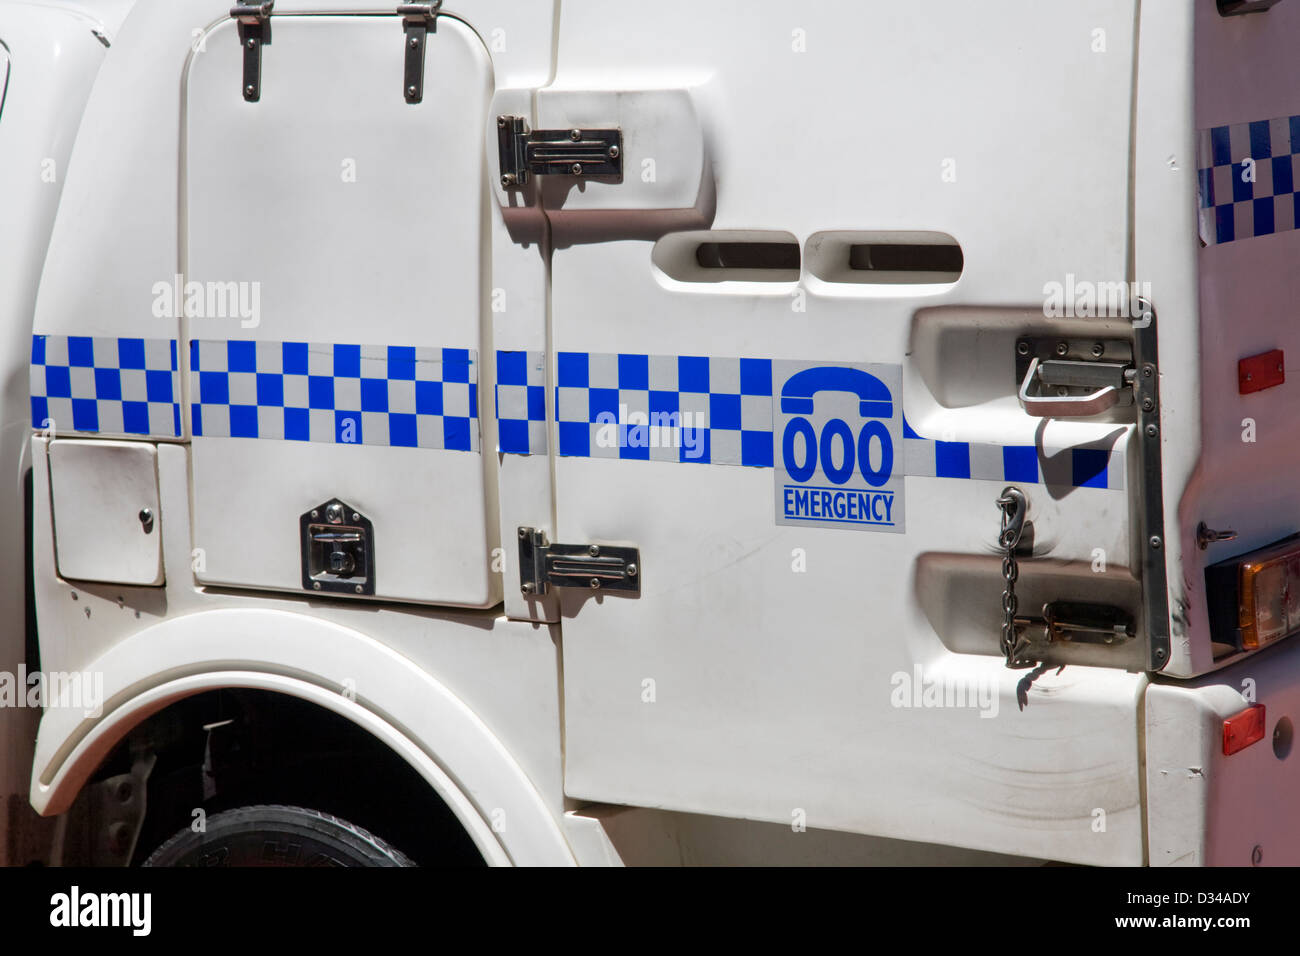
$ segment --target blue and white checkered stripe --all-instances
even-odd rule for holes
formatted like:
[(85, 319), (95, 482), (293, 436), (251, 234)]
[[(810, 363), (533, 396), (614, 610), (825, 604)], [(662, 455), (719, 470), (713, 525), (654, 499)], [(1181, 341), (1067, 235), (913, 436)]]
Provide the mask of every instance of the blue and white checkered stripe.
[[(772, 361), (767, 359), (563, 352), (557, 355), (556, 408), (560, 455), (773, 467), (774, 446)], [(908, 476), (997, 480), (1071, 487), (1124, 488), (1123, 456), (1106, 448), (1077, 447), (1042, 456), (1034, 445), (1011, 446), (989, 443), (946, 441), (923, 438), (904, 421), (905, 471)]]
[(497, 380), (495, 391), (496, 412), (498, 423), (498, 452), (516, 454), (544, 454), (548, 451), (545, 399), (545, 353), (499, 350), (496, 354)]
[(38, 335), (33, 336), (30, 375), (31, 420), (33, 428), (107, 435), (141, 435), (163, 438), (181, 437), (177, 344), (175, 339)]
[(1200, 132), (1198, 167), (1198, 185), (1202, 239), (1210, 245), (1294, 230), (1300, 222), (1300, 120), (1300, 115), (1215, 127)]
[(1026, 484), (1043, 484), (1061, 487), (1085, 487), (1116, 490), (1124, 489), (1125, 479), (1122, 453), (1105, 448), (1071, 447), (1049, 455), (1041, 455), (1035, 445), (1014, 446), (991, 443), (947, 441), (924, 438), (917, 434), (904, 419), (905, 471), (907, 476), (993, 480)]
[(562, 352), (557, 354), (556, 412), (560, 455), (590, 457), (691, 462), (772, 467), (772, 361), (767, 359)]
[(196, 340), (190, 342), (192, 430), (195, 437), (255, 438), (478, 451), (477, 352), (467, 349), (295, 342)]

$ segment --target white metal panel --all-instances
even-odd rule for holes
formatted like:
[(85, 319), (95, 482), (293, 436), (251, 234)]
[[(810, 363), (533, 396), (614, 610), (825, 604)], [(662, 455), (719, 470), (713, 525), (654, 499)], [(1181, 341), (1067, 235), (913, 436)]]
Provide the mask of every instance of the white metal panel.
[[(951, 654), (928, 619), (916, 575), (920, 557), (945, 551), (971, 555), (993, 566), (1001, 480), (908, 477), (906, 535), (773, 526), (773, 470), (727, 465), (557, 457), (558, 539), (640, 546), (643, 581), (639, 598), (570, 592), (563, 603), (567, 790), (572, 796), (790, 823), (805, 811), (808, 825), (1077, 861), (1135, 863), (1142, 856), (1136, 713), (1139, 676), (1077, 666), (1035, 677), (1022, 712), (1016, 694), (1025, 672), (1008, 672), (994, 655)], [(813, 279), (697, 292), (652, 274), (650, 242), (610, 242), (557, 248), (553, 258), (553, 349), (563, 351), (901, 364), (907, 419), (923, 436), (946, 441), (1038, 446), (1043, 455), (1108, 436), (1123, 453), (1129, 427), (1108, 422), (1047, 424), (1046, 433), (1014, 404), (1010, 352), (999, 363), (979, 362), (977, 350), (915, 355), (921, 307), (978, 306), (1041, 315), (1047, 281), (1122, 281), (1127, 277), (1133, 2), (1080, 5), (932, 3), (924, 13), (888, 4), (835, 4), (767, 16), (751, 6), (669, 3), (635, 30), (610, 33), (600, 4), (575, 2), (564, 5), (556, 86), (563, 89), (691, 88), (715, 167), (718, 203), (712, 228), (789, 231), (801, 242), (825, 230), (942, 231), (962, 244), (966, 270), (954, 286), (925, 294)], [(1116, 568), (1131, 563), (1127, 491), (1025, 484), (1041, 556), (1086, 564), (1099, 548)], [(981, 683), (998, 705), (986, 720), (975, 709), (896, 706), (890, 694), (919, 667), (926, 677)], [(1003, 397), (944, 408), (926, 383), (926, 363)], [(996, 617), (1001, 588), (995, 575), (974, 615)], [(593, 182), (585, 190), (614, 192), (621, 187)], [(1106, 812), (1105, 832), (1094, 830), (1097, 809)]]
[[(260, 316), (187, 318), (190, 341), (247, 340), (275, 350), (284, 342), (410, 347), (470, 349), (476, 354), (479, 411), (473, 430), (490, 414), (491, 356), (483, 328), (488, 254), (481, 133), (492, 85), (489, 60), (479, 38), (459, 20), (445, 19), (427, 47), (424, 103), (408, 106), (393, 78), (400, 74), (401, 33), (393, 17), (276, 17), (272, 44), (264, 48), (261, 101), (247, 104), (240, 95), (241, 49), (230, 20), (210, 31), (188, 74), (186, 162), (186, 280), (204, 283), (246, 282), (260, 290)], [(206, 557), (197, 574), (204, 583), (301, 589), (297, 516), (331, 497), (339, 497), (375, 522), (376, 597), (487, 607), (500, 599), (500, 575), (491, 567), (489, 544), (496, 545), (495, 460), (479, 451), (417, 447), (348, 443), (313, 426), (310, 440), (194, 436), (195, 539)], [(485, 428), (479, 449), (490, 447), (493, 435)]]
[[(161, 521), (156, 463), (156, 446), (146, 443), (107, 441), (54, 440), (49, 446), (51, 494), (58, 571), (62, 578), (139, 585), (160, 585), (163, 581)], [(153, 520), (142, 520), (141, 513), (147, 510)]]

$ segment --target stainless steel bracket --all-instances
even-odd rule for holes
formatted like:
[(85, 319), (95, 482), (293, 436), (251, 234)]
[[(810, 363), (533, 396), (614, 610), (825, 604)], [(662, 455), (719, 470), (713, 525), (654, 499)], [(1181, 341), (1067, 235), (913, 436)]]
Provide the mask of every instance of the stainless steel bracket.
[(497, 119), (501, 185), (507, 189), (525, 185), (531, 175), (567, 175), (580, 178), (595, 177), (611, 177), (621, 180), (623, 173), (622, 134), (620, 129), (529, 130), (523, 116), (500, 115)]
[(244, 99), (249, 102), (260, 101), (261, 75), (261, 47), (271, 43), (271, 18), (274, 0), (255, 3), (238, 3), (230, 10), (230, 16), (236, 20), (239, 39), (243, 53), (242, 91)]
[(577, 545), (549, 544), (541, 530), (521, 526), (518, 530), (519, 545), (521, 592), (529, 596), (545, 595), (550, 587), (572, 587), (600, 591), (636, 592), (640, 590), (641, 572), (638, 548), (590, 544)]
[(437, 19), (443, 0), (431, 0), (431, 2), (401, 3), (396, 9), (403, 21), (405, 54), (403, 88), (405, 100), (408, 104), (422, 103), (424, 86), (425, 49), (428, 34), (436, 32)]

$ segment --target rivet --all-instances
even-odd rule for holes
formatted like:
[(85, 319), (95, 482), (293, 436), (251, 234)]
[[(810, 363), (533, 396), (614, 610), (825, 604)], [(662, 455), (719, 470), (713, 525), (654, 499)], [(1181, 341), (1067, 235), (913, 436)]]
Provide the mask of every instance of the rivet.
[(355, 592), (359, 594), (363, 592), (363, 586), (359, 584), (355, 586)]
[(1030, 346), (1028, 342), (1024, 341), (1017, 342), (1017, 353), (1022, 356), (1030, 354)]
[(1161, 548), (1162, 544), (1161, 538), (1158, 536), (1152, 536), (1149, 540), (1150, 547), (1154, 550), (1157, 550)]
[(411, 97), (415, 96), (417, 92), (416, 86), (412, 85), (407, 87), (407, 95)]
[(627, 566), (626, 572), (629, 577), (635, 577), (638, 572), (637, 564), (633, 563)]
[(321, 588), (321, 583), (319, 582), (313, 582), (313, 589), (318, 590), (322, 589)]
[(419, 41), (417, 37), (412, 36), (408, 41), (408, 47), (414, 49), (419, 47)]
[(1148, 437), (1156, 437), (1158, 433), (1158, 427), (1154, 424), (1147, 425), (1145, 430)]
[(574, 163), (571, 168), (572, 175), (582, 175), (582, 165), (579, 163)]
[(608, 150), (608, 154), (611, 159), (616, 159), (620, 154), (620, 148), (616, 145), (611, 145)]
[(530, 594), (533, 590), (533, 585), (530, 583), (524, 582), (526, 583), (521, 584), (521, 592), (525, 594)]
[(599, 555), (600, 550), (598, 546), (593, 544), (594, 545), (589, 546), (589, 554), (594, 557)]
[(256, 40), (253, 38), (251, 38), (246, 41), (246, 46), (250, 49), (256, 48)]
[(253, 85), (250, 84), (245, 86), (245, 93), (247, 96), (251, 96), (255, 94), (255, 89)]
[(577, 142), (582, 139), (582, 135), (581, 130), (577, 129), (572, 129), (569, 134), (571, 141)]
[(1092, 355), (1099, 358), (1104, 354), (1104, 345), (1101, 343), (1097, 343), (1092, 346)]
[(601, 585), (599, 579), (593, 577), (590, 581), (590, 587), (593, 589), (599, 589)]
[(1057, 356), (1063, 356), (1067, 354), (1069, 350), (1067, 342), (1061, 342), (1056, 345), (1055, 349)]

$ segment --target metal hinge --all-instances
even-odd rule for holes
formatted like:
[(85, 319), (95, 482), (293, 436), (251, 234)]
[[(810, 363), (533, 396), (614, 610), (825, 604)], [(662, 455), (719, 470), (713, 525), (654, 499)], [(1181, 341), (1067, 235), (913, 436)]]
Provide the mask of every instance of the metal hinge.
[(432, 2), (406, 3), (399, 4), (397, 12), (403, 19), (405, 58), (403, 89), (407, 104), (419, 104), (423, 98), (426, 35), (436, 32), (437, 19), (443, 0), (432, 0)]
[(611, 177), (621, 180), (623, 171), (621, 129), (599, 129), (529, 130), (523, 116), (502, 115), (497, 117), (501, 184), (505, 189), (525, 185), (530, 175), (568, 175), (576, 177)]
[(261, 74), (261, 46), (271, 44), (271, 17), (274, 0), (265, 0), (265, 2), (236, 4), (230, 11), (230, 16), (236, 20), (239, 39), (243, 52), (243, 69), (242, 86), (243, 98), (250, 102), (257, 102), (260, 98)]
[(641, 578), (639, 552), (637, 548), (589, 544), (580, 545), (548, 544), (543, 531), (521, 526), (518, 530), (519, 543), (521, 593), (532, 596), (544, 595), (550, 586), (586, 588), (592, 590), (623, 591), (639, 592)]

